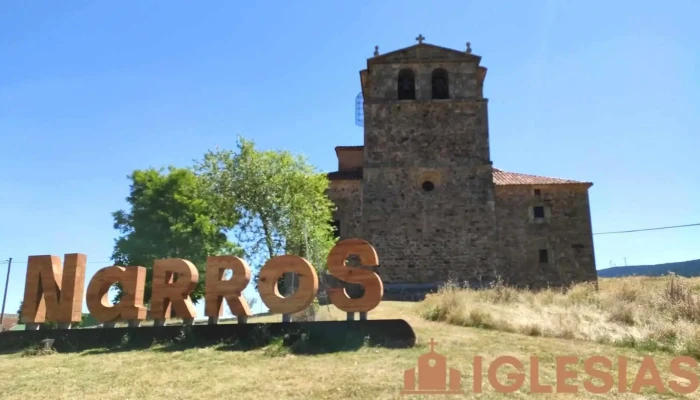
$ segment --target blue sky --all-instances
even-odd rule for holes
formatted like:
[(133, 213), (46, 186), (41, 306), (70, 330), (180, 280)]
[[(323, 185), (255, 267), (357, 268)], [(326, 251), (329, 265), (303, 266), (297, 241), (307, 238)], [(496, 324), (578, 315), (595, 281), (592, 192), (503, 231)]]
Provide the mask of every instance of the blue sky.
[[(468, 40), (488, 70), (484, 91), (489, 100), (491, 149), (495, 167), (511, 171), (593, 181), (590, 193), (594, 233), (700, 222), (700, 170), (697, 166), (700, 119), (700, 3), (685, 1), (656, 2), (562, 1), (449, 1), (433, 3), (424, 1), (166, 2), (6, 2), (0, 12), (0, 260), (14, 258), (6, 312), (15, 312), (22, 295), (27, 256), (79, 252), (88, 254), (88, 277), (108, 263), (116, 235), (110, 213), (125, 207), (129, 183), (125, 177), (135, 169), (171, 165), (185, 166), (214, 146), (233, 148), (238, 134), (256, 141), (261, 148), (277, 148), (305, 154), (320, 170), (336, 169), (335, 145), (361, 145), (364, 132), (354, 124), (354, 97), (360, 92), (359, 73), (377, 44), (381, 53), (412, 45), (420, 32), (428, 43), (463, 50)], [(597, 268), (628, 264), (651, 264), (700, 258), (700, 227), (594, 237)], [(4, 284), (6, 264), (0, 266), (0, 281)]]

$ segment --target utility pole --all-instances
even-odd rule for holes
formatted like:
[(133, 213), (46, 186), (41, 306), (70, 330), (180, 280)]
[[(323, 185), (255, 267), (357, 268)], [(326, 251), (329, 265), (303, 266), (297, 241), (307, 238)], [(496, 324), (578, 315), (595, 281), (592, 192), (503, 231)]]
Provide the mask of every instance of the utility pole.
[(626, 267), (627, 266), (626, 257), (624, 257), (624, 261)]
[(4, 292), (4, 294), (2, 304), (2, 309), (0, 312), (0, 332), (2, 329), (4, 317), (5, 306), (10, 274), (11, 268), (12, 258), (9, 258), (8, 263), (8, 267), (6, 281)]

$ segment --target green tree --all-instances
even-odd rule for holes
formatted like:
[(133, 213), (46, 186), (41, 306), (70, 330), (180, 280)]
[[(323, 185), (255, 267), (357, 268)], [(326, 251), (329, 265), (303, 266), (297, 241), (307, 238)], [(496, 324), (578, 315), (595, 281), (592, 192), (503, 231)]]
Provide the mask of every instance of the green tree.
[(269, 259), (282, 254), (294, 254), (304, 257), (319, 271), (326, 270), (326, 258), (335, 241), (331, 222), (334, 205), (326, 194), (329, 182), (326, 176), (315, 169), (305, 157), (293, 155), (286, 151), (256, 150), (254, 142), (239, 138), (237, 152), (226, 150), (209, 151), (194, 167), (205, 183), (209, 198), (215, 199), (217, 218), (226, 221), (237, 221), (236, 227), (237, 239), (246, 252), (246, 257), (253, 260), (252, 265), (260, 267)]
[[(130, 194), (127, 200), (131, 207), (129, 211), (121, 210), (113, 213), (114, 227), (121, 235), (115, 242), (112, 258), (116, 265), (131, 266), (144, 266), (147, 270), (144, 302), (149, 302), (151, 295), (153, 260), (165, 258), (184, 258), (194, 263), (199, 272), (199, 283), (191, 296), (195, 304), (204, 296), (205, 261), (208, 255), (242, 255), (242, 250), (229, 241), (226, 234), (230, 225), (214, 217), (215, 204), (203, 189), (202, 181), (192, 170), (181, 168), (169, 167), (167, 171), (152, 169), (134, 171), (129, 177), (131, 181)], [(229, 213), (229, 221), (236, 221), (236, 216)], [(118, 293), (114, 301), (119, 301), (121, 289), (117, 288)]]
[[(50, 322), (49, 321), (42, 323), (41, 328), (42, 329), (55, 329), (58, 327), (58, 323), (54, 322)], [(23, 321), (22, 315), (23, 299), (20, 303), (17, 313), (18, 317), (18, 321), (17, 324), (25, 324), (24, 319)]]
[(17, 311), (18, 319), (17, 324), (24, 324), (22, 316), (22, 311), (23, 301), (24, 300), (20, 301), (19, 307)]
[[(83, 327), (88, 326), (90, 318), (89, 314), (82, 314), (81, 322), (74, 325), (76, 327)], [(18, 310), (17, 309), (18, 320), (17, 324), (24, 324), (22, 316), (22, 312), (23, 300), (20, 302)], [(42, 324), (42, 329), (56, 329), (58, 326), (58, 324), (54, 322), (46, 322)]]

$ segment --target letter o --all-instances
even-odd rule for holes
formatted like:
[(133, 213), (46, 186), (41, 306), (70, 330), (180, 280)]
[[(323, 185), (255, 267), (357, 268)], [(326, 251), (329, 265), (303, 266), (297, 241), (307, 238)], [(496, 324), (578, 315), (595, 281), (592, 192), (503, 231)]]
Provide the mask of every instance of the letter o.
[[(258, 290), (262, 301), (267, 306), (271, 313), (284, 314), (288, 314), (298, 312), (304, 310), (313, 302), (318, 290), (318, 278), (315, 269), (308, 261), (301, 257), (294, 255), (281, 255), (273, 258), (267, 261), (260, 271), (258, 282)], [(284, 273), (296, 273), (299, 280), (299, 286), (297, 292), (286, 298), (280, 295), (277, 283)]]

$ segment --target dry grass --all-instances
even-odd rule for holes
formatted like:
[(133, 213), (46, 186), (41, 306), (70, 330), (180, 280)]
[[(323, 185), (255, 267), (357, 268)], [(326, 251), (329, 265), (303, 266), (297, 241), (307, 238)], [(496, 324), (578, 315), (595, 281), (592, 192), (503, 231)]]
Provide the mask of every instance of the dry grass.
[(462, 289), (449, 285), (419, 305), (419, 312), (426, 319), (446, 322), (457, 325), (520, 333), (529, 335), (573, 339), (667, 351), (672, 353), (700, 357), (700, 279), (672, 276), (659, 278), (637, 277), (609, 279), (600, 279), (598, 291), (593, 284), (578, 284), (566, 291), (548, 289), (534, 292), (512, 288), (499, 284), (485, 290)]
[[(608, 321), (606, 312), (599, 304), (593, 314), (594, 299), (602, 296), (580, 289), (565, 295), (552, 292), (530, 295), (502, 287), (490, 292), (478, 293), (445, 292), (429, 300), (426, 306), (436, 309), (437, 303), (450, 306), (444, 318), (458, 325), (427, 320), (416, 313), (416, 303), (384, 302), (368, 315), (371, 319), (402, 318), (414, 326), (420, 346), (405, 350), (392, 350), (365, 346), (355, 351), (309, 356), (290, 354), (278, 342), (259, 350), (235, 351), (222, 347), (173, 351), (157, 347), (143, 351), (92, 352), (38, 356), (0, 355), (0, 396), (3, 400), (62, 399), (204, 399), (400, 399), (404, 371), (415, 366), (418, 357), (428, 351), (426, 344), (433, 337), (438, 344), (436, 351), (446, 356), (448, 367), (460, 370), (466, 396), (411, 396), (406, 399), (435, 398), (471, 398), (498, 399), (531, 397), (535, 398), (578, 399), (598, 398), (635, 399), (658, 397), (647, 391), (643, 396), (629, 393), (594, 395), (581, 391), (577, 394), (530, 395), (528, 379), (521, 391), (511, 394), (497, 394), (487, 382), (481, 395), (471, 393), (474, 356), (484, 356), (485, 364), (499, 356), (510, 355), (522, 360), (529, 377), (529, 357), (536, 354), (540, 359), (540, 383), (555, 384), (555, 357), (569, 355), (585, 358), (596, 355), (629, 356), (628, 385), (632, 383), (644, 355), (652, 354), (665, 382), (673, 379), (667, 371), (672, 354), (588, 341), (541, 337), (536, 335), (585, 338), (582, 332), (598, 332), (602, 327), (586, 329), (568, 322), (572, 334), (566, 335), (556, 328), (557, 320), (549, 324), (544, 318), (561, 314), (561, 321), (575, 320), (571, 315), (576, 310), (582, 311), (581, 320), (594, 314), (598, 325), (639, 331), (637, 308), (632, 314), (633, 325)], [(625, 293), (627, 303), (639, 305), (651, 286), (663, 289), (665, 283), (630, 280), (626, 288), (612, 289), (623, 282), (603, 281), (603, 293)], [(523, 334), (497, 331), (504, 315), (498, 312), (515, 307), (538, 312), (528, 321), (521, 316), (510, 322), (523, 321)], [(333, 307), (322, 306), (316, 312), (317, 318), (344, 319), (344, 314)], [(250, 322), (279, 321), (279, 315), (256, 318)], [(471, 325), (493, 328), (488, 330), (463, 327), (467, 319)], [(575, 381), (580, 387), (587, 376), (582, 374)], [(498, 374), (504, 383), (507, 369), (501, 369)], [(574, 370), (583, 372), (581, 362)], [(635, 291), (639, 284), (645, 291)], [(700, 398), (694, 393), (688, 398)]]

